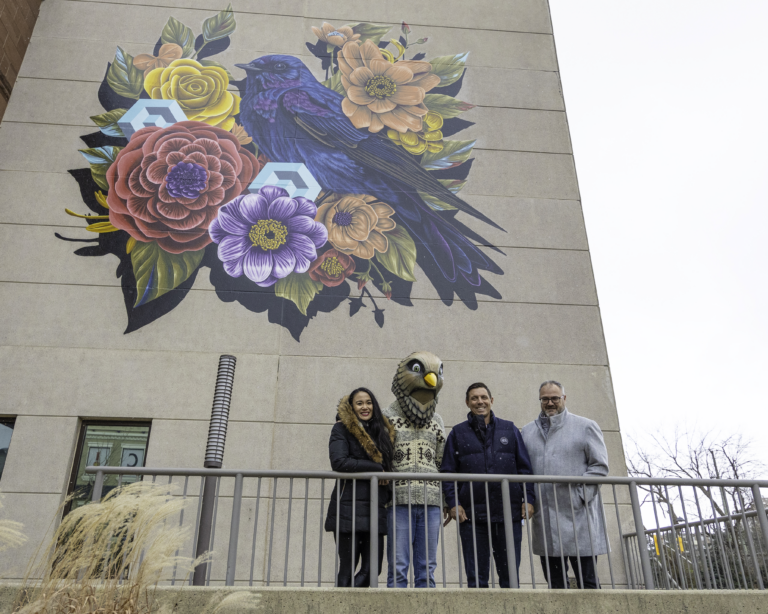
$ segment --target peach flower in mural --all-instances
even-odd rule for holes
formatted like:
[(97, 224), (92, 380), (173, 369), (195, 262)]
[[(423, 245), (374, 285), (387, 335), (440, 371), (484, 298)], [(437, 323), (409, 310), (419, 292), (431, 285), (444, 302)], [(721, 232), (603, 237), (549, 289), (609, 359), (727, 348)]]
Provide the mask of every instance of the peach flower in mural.
[(164, 68), (169, 66), (172, 61), (182, 58), (183, 50), (178, 44), (169, 43), (161, 46), (158, 55), (154, 56), (149, 54), (140, 54), (134, 57), (133, 65), (138, 69), (144, 71), (145, 78), (150, 71), (156, 68)]
[(397, 224), (389, 218), (395, 213), (390, 206), (369, 195), (335, 195), (318, 208), (315, 220), (325, 225), (328, 231), (328, 239), (332, 246), (341, 252), (370, 260), (376, 252), (385, 253), (388, 248), (388, 240), (384, 232), (393, 230)]
[(429, 62), (406, 60), (399, 61), (393, 64), (386, 60), (377, 46), (369, 40), (361, 45), (352, 41), (345, 44), (339, 56), (339, 68), (342, 72), (341, 79), (346, 95), (342, 102), (342, 110), (357, 128), (366, 128), (373, 133), (381, 131), (385, 126), (401, 133), (409, 131), (418, 132), (422, 129), (422, 118), (429, 111), (423, 103), (425, 94), (440, 83), (440, 77), (431, 73), (432, 67)]
[(361, 34), (355, 34), (350, 26), (345, 26), (337, 28), (327, 22), (323, 22), (322, 29), (312, 26), (313, 32), (318, 38), (321, 41), (336, 47), (342, 47), (346, 42), (356, 41), (360, 38)]

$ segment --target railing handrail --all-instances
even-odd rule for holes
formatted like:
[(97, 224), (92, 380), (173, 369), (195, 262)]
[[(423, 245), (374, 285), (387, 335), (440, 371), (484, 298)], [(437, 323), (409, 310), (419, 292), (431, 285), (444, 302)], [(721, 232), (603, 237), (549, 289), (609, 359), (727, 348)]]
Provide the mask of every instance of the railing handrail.
[[(692, 520), (688, 522), (682, 522), (672, 525), (656, 528), (647, 528), (646, 533), (654, 533), (668, 531), (674, 529), (676, 530), (705, 525), (706, 524), (716, 524), (722, 522), (739, 520), (744, 517), (749, 518), (754, 518), (758, 516), (758, 512), (754, 510), (743, 512), (741, 510), (733, 512), (729, 515), (725, 515), (712, 518), (708, 518), (701, 520)], [(631, 532), (627, 533), (623, 533), (621, 537), (626, 538), (636, 536), (636, 532)]]
[(374, 477), (381, 479), (475, 482), (501, 482), (506, 480), (512, 483), (557, 483), (581, 485), (647, 485), (741, 487), (748, 488), (755, 485), (761, 488), (768, 488), (768, 480), (753, 480), (670, 478), (650, 478), (611, 476), (563, 476), (445, 473), (366, 472), (362, 473), (345, 473), (329, 471), (223, 469), (150, 467), (139, 468), (101, 466), (87, 466), (85, 472), (94, 474), (100, 472), (104, 475), (144, 475), (236, 477), (241, 474), (243, 478), (299, 478), (352, 479), (369, 480)]

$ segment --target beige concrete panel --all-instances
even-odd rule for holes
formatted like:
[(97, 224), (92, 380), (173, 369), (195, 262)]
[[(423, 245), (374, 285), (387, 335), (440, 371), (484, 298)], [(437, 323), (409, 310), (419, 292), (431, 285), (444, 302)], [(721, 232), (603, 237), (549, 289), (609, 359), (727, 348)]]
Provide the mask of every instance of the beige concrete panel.
[[(65, 207), (84, 213), (87, 208), (83, 203), (77, 183), (69, 174), (19, 171), (0, 171), (0, 223), (21, 224), (30, 224), (66, 226), (68, 234), (73, 228), (82, 229), (85, 222), (64, 214)], [(45, 206), (29, 206), (33, 194), (36, 202)], [(50, 228), (50, 235), (52, 238), (54, 230)], [(85, 235), (87, 231), (82, 231), (80, 235)]]
[[(84, 228), (77, 230), (44, 226), (0, 225), (0, 281), (66, 284), (85, 284), (120, 287), (122, 281), (114, 275), (119, 261), (110, 256), (94, 258), (74, 255), (73, 244), (53, 237), (54, 232), (76, 237), (87, 236)], [(505, 249), (506, 256), (489, 249), (482, 250), (503, 269), (504, 275), (484, 275), (501, 294), (503, 302), (530, 302), (539, 303), (593, 305), (597, 302), (588, 251), (525, 249)], [(438, 293), (423, 273), (417, 269), (416, 281), (409, 295), (414, 299), (439, 299)], [(198, 289), (213, 289), (205, 271), (196, 278), (194, 287)], [(28, 245), (39, 246), (19, 263), (18, 254), (25, 252)], [(481, 300), (495, 300), (482, 296)], [(395, 292), (393, 298), (402, 296)]]
[[(475, 138), (479, 149), (490, 149), (563, 153), (571, 153), (565, 114), (561, 112), (487, 107), (483, 106), (472, 109), (461, 116), (465, 120), (475, 122), (474, 126), (451, 137), (460, 139)], [(84, 132), (96, 130), (89, 116), (99, 113), (101, 109), (96, 99), (98, 88), (91, 82), (41, 79), (19, 79), (16, 85), (4, 117), (4, 122), (24, 122), (78, 126), (84, 126)], [(481, 97), (476, 103), (483, 102)]]
[(466, 71), (459, 98), (468, 102), (482, 106), (564, 111), (564, 105), (558, 73), (538, 70), (527, 70), (481, 67), (469, 67)]
[[(344, 308), (328, 314), (319, 314), (302, 334), (300, 343), (293, 340), (287, 330), (282, 333), (282, 354), (322, 356), (371, 356), (400, 358), (419, 348), (429, 348), (444, 360), (464, 360), (603, 365), (607, 363), (598, 310), (594, 307), (498, 303), (481, 303), (476, 311), (458, 303), (449, 307), (438, 301), (424, 301), (416, 300), (413, 307), (405, 307), (389, 302), (379, 307), (386, 307), (385, 326), (378, 330), (370, 316), (370, 307), (351, 318)], [(328, 331), (345, 331), (338, 335), (331, 335)], [(475, 324), (482, 317), (483, 327)]]
[(42, 544), (45, 549), (52, 534), (53, 522), (63, 498), (60, 493), (52, 494), (2, 493), (2, 519), (23, 523), (22, 533), (27, 537), (26, 543), (17, 548), (6, 550), (0, 558), (0, 578), (5, 581), (12, 580), (23, 580), (29, 563)]
[[(175, 420), (154, 419), (152, 425), (146, 463), (147, 467), (187, 468), (202, 467), (204, 459), (209, 425), (209, 421)], [(255, 423), (230, 421), (225, 448), (224, 469), (263, 469), (268, 467), (271, 454), (272, 432), (272, 425), (267, 423)], [(229, 492), (221, 492), (231, 497), (231, 485)]]
[(578, 201), (522, 198), (510, 198), (499, 196), (488, 196), (466, 193), (462, 191), (461, 196), (471, 205), (497, 223), (504, 230), (499, 230), (467, 214), (459, 213), (456, 218), (486, 240), (485, 244), (494, 245), (501, 248), (508, 247), (524, 247), (584, 250), (588, 249), (586, 234), (581, 206)]
[[(114, 42), (117, 38), (129, 45), (137, 44), (154, 45), (169, 17), (174, 17), (191, 28), (198, 35), (201, 31), (203, 21), (211, 16), (216, 9), (203, 10), (139, 5), (61, 0), (42, 7), (35, 29), (35, 37), (66, 38), (81, 38)], [(305, 53), (302, 18), (278, 15), (238, 14), (236, 15), (237, 27), (234, 39), (257, 41), (260, 49), (268, 49), (275, 53), (300, 54)], [(124, 50), (134, 55), (133, 47)]]
[(475, 161), (466, 186), (461, 195), (479, 194), (484, 195), (531, 197), (553, 199), (580, 200), (574, 164), (572, 155), (498, 151), (475, 149), (473, 153)]
[[(198, 420), (209, 421), (218, 365), (219, 354), (99, 350), (6, 346), (0, 348), (0, 386), (4, 391), (3, 411), (10, 414), (78, 416), (85, 418), (108, 418)], [(239, 354), (230, 414), (232, 421), (271, 421), (277, 377), (277, 356)]]
[[(429, 28), (431, 42), (420, 48), (431, 57), (470, 51), (466, 63), (468, 67), (461, 93), (470, 102), (481, 95), (486, 105), (562, 110), (563, 106), (551, 37), (547, 35), (457, 29)], [(20, 77), (101, 82), (118, 45), (132, 55), (154, 52), (155, 41), (132, 42), (119, 33), (120, 38), (89, 40), (78, 38), (65, 38), (66, 32), (50, 37), (36, 31), (27, 50)], [(269, 40), (261, 37), (245, 37), (237, 30), (229, 47), (214, 58), (231, 69), (236, 79), (243, 75), (233, 64), (246, 62), (263, 55), (286, 52), (284, 45), (268, 46)], [(290, 52), (302, 59), (315, 76), (324, 80), (319, 61), (305, 48)], [(306, 41), (314, 42), (310, 27), (315, 23), (305, 21)], [(50, 62), (51, 57), (63, 58), (62, 62)], [(157, 37), (165, 22), (157, 26)], [(194, 23), (189, 22), (190, 28), (199, 29)], [(505, 50), (503, 54), (498, 54), (498, 47)]]
[(3, 493), (46, 493), (60, 496), (65, 492), (70, 474), (72, 460), (78, 434), (78, 419), (74, 417), (55, 417), (17, 416), (0, 486)]
[(370, 21), (399, 24), (402, 19), (408, 22), (412, 29), (423, 24), (440, 25), (454, 27), (458, 24), (466, 28), (528, 32), (550, 33), (551, 29), (547, 3), (543, 0), (519, 0), (512, 5), (500, 5), (492, 0), (479, 0), (469, 3), (458, 0), (448, 0), (440, 4), (439, 10), (426, 3), (416, 3), (405, 0), (394, 0), (390, 2), (372, 4), (364, 0), (348, 0), (341, 2), (334, 0), (308, 0), (305, 10), (306, 17), (316, 17), (332, 21)]
[[(477, 194), (482, 195), (515, 196), (556, 199), (578, 199), (578, 191), (572, 155), (500, 151), (475, 149), (473, 153), (476, 160), (463, 195)], [(79, 136), (83, 133), (83, 127), (6, 122), (3, 126), (0, 141), (0, 170), (42, 171), (63, 173), (70, 169), (83, 167), (87, 164), (78, 150), (85, 147)], [(40, 147), (39, 143), (45, 143), (47, 147)]]
[[(563, 304), (596, 305), (597, 300), (589, 253), (582, 251), (508, 248), (503, 250), (507, 256), (483, 247), (482, 251), (504, 271), (503, 275), (486, 274), (482, 275), (501, 293), (501, 302), (521, 302)], [(417, 282), (413, 285), (410, 296), (414, 299), (440, 299), (437, 291), (423, 274), (416, 274)], [(495, 301), (496, 299), (481, 297), (485, 301)]]
[(506, 108), (485, 106), (479, 106), (461, 115), (462, 119), (475, 122), (475, 125), (450, 137), (461, 140), (472, 138), (478, 139), (476, 148), (510, 151), (526, 151), (550, 153), (571, 153), (571, 148), (565, 112)]
[[(53, 233), (60, 233), (67, 237), (89, 239), (97, 237), (85, 231), (85, 220), (80, 229), (52, 226), (37, 226), (13, 224), (0, 224), (0, 280), (9, 282), (60, 283), (88, 284), (120, 287), (120, 279), (114, 275), (119, 262), (114, 256), (94, 257), (80, 257), (72, 253), (83, 244), (64, 241), (55, 237)], [(51, 222), (56, 221), (56, 217), (70, 217), (63, 213), (64, 206), (60, 206), (59, 212), (50, 211)], [(34, 245), (38, 248), (28, 255), (36, 254), (33, 258), (18, 258), (27, 251), (29, 245)], [(84, 213), (91, 213), (81, 201), (80, 207), (74, 210)]]
[(98, 85), (91, 82), (44, 79), (31, 79), (21, 78), (17, 82), (4, 117), (4, 128), (10, 122), (26, 122), (62, 125), (80, 126), (93, 129), (82, 132), (92, 132), (98, 129), (89, 118), (104, 111), (98, 101)]
[[(88, 147), (79, 137), (86, 132), (79, 126), (65, 126), (4, 122), (0, 131), (0, 170), (32, 171), (65, 173), (69, 169), (87, 167), (87, 163), (78, 150)], [(99, 108), (95, 90), (93, 96), (95, 108)]]
[[(481, 380), (491, 387), (494, 398), (494, 410), (499, 417), (514, 421), (520, 428), (531, 421), (539, 412), (538, 387), (541, 382), (555, 377), (567, 387), (569, 408), (575, 413), (595, 420), (606, 431), (619, 430), (609, 372), (606, 367), (453, 361), (444, 361), (445, 381), (440, 397), (438, 411), (448, 427), (465, 420), (468, 410), (464, 402), (466, 385)], [(282, 356), (280, 360), (280, 374), (276, 402), (276, 418), (279, 422), (333, 425), (338, 399), (360, 386), (369, 387), (383, 408), (395, 400), (390, 391), (391, 383), (400, 358), (383, 359), (371, 358), (350, 360), (342, 358)]]
[[(158, 321), (128, 335), (123, 335), (127, 322), (123, 299), (115, 288), (87, 286), (65, 286), (38, 284), (3, 284), (0, 290), (0, 305), (7, 320), (15, 325), (3, 329), (0, 345), (95, 348), (110, 349), (118, 343), (125, 349), (227, 353), (277, 354), (281, 331), (279, 326), (269, 323), (266, 313), (254, 314), (238, 304), (225, 304), (212, 292), (191, 291), (177, 307)], [(73, 322), (89, 322), (87, 327), (72, 327)]]
[[(586, 250), (587, 244), (581, 207), (578, 201), (499, 197), (467, 194), (462, 191), (461, 196), (470, 204), (500, 225), (504, 230), (499, 230), (466, 214), (459, 213), (457, 219), (486, 239), (486, 243), (500, 247), (526, 247)], [(22, 171), (0, 171), (0, 182), (3, 186), (0, 196), (0, 223), (21, 224), (33, 224), (68, 227), (68, 237), (72, 229), (79, 230), (74, 236), (92, 238), (83, 228), (85, 223), (62, 212), (65, 207), (81, 213), (87, 212), (80, 195), (78, 184), (68, 174), (52, 173), (37, 173)], [(31, 193), (36, 194), (36, 199), (47, 206), (30, 208), (27, 203)], [(49, 235), (56, 231), (51, 227)]]

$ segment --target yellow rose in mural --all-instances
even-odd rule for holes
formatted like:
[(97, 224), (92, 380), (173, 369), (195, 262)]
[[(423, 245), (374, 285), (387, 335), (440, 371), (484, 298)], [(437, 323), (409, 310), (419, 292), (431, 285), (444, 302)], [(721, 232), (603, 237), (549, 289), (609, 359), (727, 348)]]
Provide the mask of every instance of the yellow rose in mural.
[(428, 151), (434, 153), (442, 151), (444, 147), (443, 139), (443, 135), (440, 129), (443, 125), (443, 117), (438, 113), (430, 110), (423, 120), (423, 130), (418, 132), (409, 131), (405, 133), (400, 133), (391, 129), (387, 131), (388, 138), (404, 148), (410, 153), (414, 155), (420, 155)]
[(155, 68), (145, 78), (144, 87), (152, 99), (172, 99), (177, 101), (189, 120), (202, 122), (230, 131), (234, 125), (234, 115), (239, 114), (240, 97), (226, 90), (229, 83), (226, 71), (219, 66), (205, 66), (195, 60), (187, 59), (173, 60), (166, 68)]

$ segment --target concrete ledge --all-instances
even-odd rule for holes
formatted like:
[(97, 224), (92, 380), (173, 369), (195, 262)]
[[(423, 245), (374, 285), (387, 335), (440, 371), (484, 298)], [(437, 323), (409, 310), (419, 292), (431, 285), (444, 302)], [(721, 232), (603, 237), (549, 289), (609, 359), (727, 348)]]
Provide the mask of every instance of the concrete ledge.
[[(183, 588), (161, 587), (156, 592), (155, 611), (159, 614), (344, 614), (377, 614), (406, 612), (410, 614), (513, 614), (646, 614), (662, 612), (768, 614), (768, 600), (762, 591), (647, 591), (610, 590), (592, 591), (508, 590), (410, 589), (258, 588)], [(0, 614), (10, 614), (20, 585), (0, 585)]]

